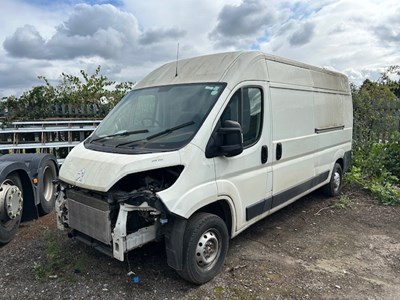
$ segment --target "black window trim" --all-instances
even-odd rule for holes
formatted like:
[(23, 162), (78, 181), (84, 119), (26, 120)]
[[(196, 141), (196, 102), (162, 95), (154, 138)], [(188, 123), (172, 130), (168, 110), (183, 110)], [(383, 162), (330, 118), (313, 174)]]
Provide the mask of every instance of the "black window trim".
[(240, 122), (238, 123), (242, 124), (243, 118), (243, 98), (244, 100), (243, 93), (243, 89), (246, 88), (256, 88), (260, 90), (261, 94), (261, 115), (260, 130), (257, 137), (256, 138), (252, 143), (247, 145), (243, 145), (243, 149), (246, 149), (251, 147), (258, 143), (261, 137), (263, 131), (264, 115), (264, 91), (262, 87), (263, 86), (253, 85), (244, 85), (246, 86), (242, 86), (235, 91), (229, 99), (228, 103), (225, 107), (223, 111), (228, 107), (231, 101), (232, 97), (236, 94), (239, 89), (240, 91), (240, 101), (239, 105), (240, 115)]

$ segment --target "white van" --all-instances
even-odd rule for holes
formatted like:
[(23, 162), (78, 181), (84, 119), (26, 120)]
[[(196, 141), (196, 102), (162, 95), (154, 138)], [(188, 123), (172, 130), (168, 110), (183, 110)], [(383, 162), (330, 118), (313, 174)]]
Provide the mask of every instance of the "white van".
[(217, 275), (224, 262), (230, 239), (256, 222), (317, 188), (323, 187), (328, 195), (337, 195), (341, 190), (343, 173), (349, 166), (351, 155), (352, 129), (352, 102), (348, 81), (345, 75), (259, 52), (232, 52), (196, 57), (166, 64), (149, 74), (113, 109), (89, 138), (71, 151), (60, 170), (62, 192), (56, 203), (58, 225), (60, 229), (68, 228), (71, 235), (122, 261), (128, 251), (164, 237), (168, 263), (185, 279), (196, 284), (205, 283)]

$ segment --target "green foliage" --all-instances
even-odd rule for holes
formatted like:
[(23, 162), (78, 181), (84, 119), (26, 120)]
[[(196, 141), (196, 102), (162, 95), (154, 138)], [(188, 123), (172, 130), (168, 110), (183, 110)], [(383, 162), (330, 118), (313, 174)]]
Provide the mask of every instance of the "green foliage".
[(353, 85), (353, 105), (354, 123), (355, 145), (358, 146), (362, 146), (364, 151), (368, 152), (369, 148), (364, 146), (371, 146), (372, 144), (381, 140), (389, 141), (394, 139), (398, 129), (395, 116), (395, 112), (390, 109), (397, 106), (399, 100), (391, 91), (388, 86), (367, 80), (366, 80), (358, 90)]
[(399, 108), (399, 100), (394, 93), (396, 92), (400, 82), (391, 79), (390, 73), (397, 72), (398, 76), (400, 71), (398, 66), (389, 68), (382, 76), (378, 82), (373, 82), (367, 79), (360, 88), (352, 87), (354, 115), (353, 165), (346, 178), (348, 182), (357, 182), (373, 193), (382, 203), (391, 205), (400, 204), (400, 190), (399, 186), (400, 170), (400, 163), (399, 126), (396, 108)]
[(351, 183), (356, 182), (360, 184), (365, 188), (371, 191), (382, 203), (390, 205), (400, 204), (400, 192), (398, 174), (392, 173), (393, 172), (398, 172), (399, 166), (399, 160), (396, 161), (396, 154), (398, 157), (399, 153), (392, 150), (388, 151), (388, 149), (394, 149), (398, 150), (398, 143), (390, 143), (388, 144), (374, 144), (369, 147), (370, 152), (368, 153), (356, 149), (354, 154), (353, 165), (350, 172), (346, 175), (346, 180)]
[(397, 142), (393, 142), (386, 145), (384, 145), (385, 155), (384, 165), (387, 170), (392, 174), (399, 179), (400, 179), (400, 143), (398, 140)]
[(383, 73), (382, 74), (380, 80), (379, 78), (379, 82), (389, 87), (390, 90), (399, 98), (400, 98), (400, 65), (395, 65), (387, 68), (387, 70)]
[(352, 204), (350, 200), (347, 195), (342, 195), (337, 202), (335, 202), (332, 206), (332, 208), (339, 209), (343, 209), (352, 208)]
[(384, 182), (377, 180), (379, 181), (373, 181), (367, 184), (368, 189), (381, 200), (382, 203), (389, 205), (395, 205), (400, 204), (400, 190), (397, 186), (392, 183), (387, 181), (382, 181)]
[[(83, 117), (82, 112), (83, 109), (91, 108), (90, 117), (103, 118), (133, 86), (133, 82), (126, 82), (118, 83), (111, 81), (105, 76), (100, 74), (101, 68), (99, 65), (94, 73), (90, 75), (82, 69), (79, 76), (62, 73), (58, 86), (51, 85), (47, 78), (43, 76), (37, 77), (44, 81), (44, 85), (34, 87), (18, 98), (12, 96), (5, 99), (1, 105), (2, 110), (7, 110), (6, 118), (6, 122), (18, 120), (30, 120), (50, 118), (57, 116), (57, 112), (64, 117)], [(58, 112), (59, 108), (63, 108), (64, 112)]]
[(62, 264), (61, 258), (63, 257), (61, 255), (62, 251), (61, 246), (57, 240), (52, 232), (47, 232), (47, 243), (45, 251), (45, 257), (44, 262), (39, 263), (34, 261), (33, 270), (36, 279), (41, 280), (45, 279), (52, 275), (60, 269)]
[(86, 253), (84, 252), (78, 256), (78, 258), (75, 267), (78, 270), (83, 273), (85, 273), (88, 265), (88, 257)]

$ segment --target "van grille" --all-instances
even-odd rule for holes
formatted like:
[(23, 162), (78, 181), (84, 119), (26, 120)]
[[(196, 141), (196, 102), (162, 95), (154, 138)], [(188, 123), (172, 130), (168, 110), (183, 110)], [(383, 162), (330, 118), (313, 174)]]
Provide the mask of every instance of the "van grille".
[(87, 235), (108, 245), (111, 245), (112, 238), (111, 233), (110, 211), (109, 206), (107, 203), (92, 197), (74, 191), (68, 190), (67, 193), (69, 224), (70, 227)]

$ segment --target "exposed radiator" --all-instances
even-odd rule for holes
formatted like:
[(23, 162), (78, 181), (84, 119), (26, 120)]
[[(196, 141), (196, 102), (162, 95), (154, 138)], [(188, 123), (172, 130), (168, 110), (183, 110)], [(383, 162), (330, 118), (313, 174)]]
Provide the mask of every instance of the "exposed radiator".
[(112, 238), (111, 233), (111, 227), (110, 212), (108, 204), (99, 200), (74, 192), (69, 191), (67, 192), (68, 210), (68, 222), (70, 227), (106, 244), (111, 245)]

